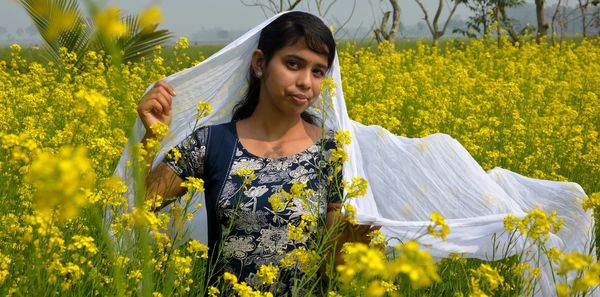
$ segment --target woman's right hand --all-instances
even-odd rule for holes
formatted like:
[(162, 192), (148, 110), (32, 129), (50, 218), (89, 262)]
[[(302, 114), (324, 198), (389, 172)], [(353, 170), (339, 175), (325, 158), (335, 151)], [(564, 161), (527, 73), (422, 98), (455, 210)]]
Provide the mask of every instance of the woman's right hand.
[(150, 127), (157, 122), (161, 122), (165, 124), (169, 125), (172, 119), (172, 96), (175, 96), (176, 94), (172, 86), (164, 81), (160, 80), (155, 83), (152, 89), (143, 96), (142, 97), (138, 105), (138, 114), (146, 129), (146, 135), (151, 135)]

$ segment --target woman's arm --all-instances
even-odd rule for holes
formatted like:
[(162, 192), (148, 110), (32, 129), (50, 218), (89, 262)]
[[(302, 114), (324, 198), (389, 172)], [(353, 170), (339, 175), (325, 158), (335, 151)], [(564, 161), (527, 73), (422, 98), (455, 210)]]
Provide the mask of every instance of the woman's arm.
[(340, 203), (328, 203), (326, 221), (326, 227), (328, 231), (334, 228), (333, 232), (331, 232), (334, 237), (332, 243), (335, 247), (335, 265), (345, 264), (342, 256), (341, 249), (346, 242), (359, 242), (369, 244), (371, 240), (368, 235), (375, 230), (379, 230), (381, 226), (361, 225), (353, 225), (345, 221), (341, 212), (342, 204)]
[(180, 186), (184, 180), (179, 176), (168, 166), (164, 162), (160, 162), (156, 167), (149, 171), (144, 172), (146, 191), (146, 201), (150, 200), (154, 200), (153, 204), (153, 210), (157, 211), (169, 204), (174, 198), (183, 195), (186, 189)]
[[(141, 142), (145, 148), (148, 140), (157, 137), (152, 133), (151, 126), (159, 122), (169, 125), (172, 119), (172, 96), (175, 96), (175, 92), (172, 86), (163, 81), (158, 81), (151, 90), (142, 97), (138, 105), (138, 114), (146, 129), (146, 134)], [(145, 179), (146, 193), (146, 201), (154, 198), (153, 208), (157, 210), (167, 205), (165, 202), (184, 193), (185, 189), (179, 185), (184, 181), (168, 166), (162, 162), (150, 171), (145, 166), (142, 175)], [(151, 164), (155, 156), (147, 156), (146, 164)], [(161, 199), (158, 199), (160, 195)]]

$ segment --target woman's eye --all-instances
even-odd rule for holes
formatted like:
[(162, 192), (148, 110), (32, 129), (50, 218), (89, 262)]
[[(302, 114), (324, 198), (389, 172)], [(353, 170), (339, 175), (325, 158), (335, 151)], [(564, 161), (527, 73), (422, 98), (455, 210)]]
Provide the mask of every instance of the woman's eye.
[(297, 69), (299, 68), (299, 64), (297, 62), (293, 61), (289, 61), (288, 60), (287, 65), (290, 69)]
[(325, 76), (325, 72), (322, 70), (314, 70), (313, 72), (316, 77), (321, 78)]

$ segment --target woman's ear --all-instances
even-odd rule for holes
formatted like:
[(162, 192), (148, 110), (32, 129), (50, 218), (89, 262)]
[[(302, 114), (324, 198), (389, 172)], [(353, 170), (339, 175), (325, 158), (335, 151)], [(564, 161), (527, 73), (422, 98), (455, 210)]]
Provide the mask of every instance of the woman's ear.
[(251, 66), (254, 74), (257, 78), (261, 78), (263, 75), (265, 63), (264, 62), (264, 54), (261, 49), (257, 49), (253, 52), (252, 57)]

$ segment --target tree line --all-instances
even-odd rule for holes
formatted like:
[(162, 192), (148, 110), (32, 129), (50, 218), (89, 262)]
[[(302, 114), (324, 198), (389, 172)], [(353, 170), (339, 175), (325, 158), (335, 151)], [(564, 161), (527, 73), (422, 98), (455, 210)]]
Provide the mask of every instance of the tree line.
[[(533, 33), (538, 43), (550, 33), (552, 42), (555, 41), (555, 34), (560, 28), (560, 32), (565, 32), (567, 23), (574, 20), (579, 20), (581, 25), (581, 31), (584, 38), (590, 37), (590, 28), (600, 28), (600, 0), (577, 0), (576, 4), (579, 14), (574, 16), (574, 10), (568, 8), (569, 0), (559, 0), (555, 6), (550, 21), (546, 17), (547, 0), (534, 0), (537, 23), (534, 27), (528, 25), (518, 30), (516, 20), (509, 15), (509, 9), (519, 7), (526, 4), (525, 0), (438, 0), (434, 10), (428, 10), (421, 0), (414, 0), (422, 13), (423, 19), (432, 38), (432, 46), (439, 46), (439, 40), (448, 32), (448, 27), (458, 7), (462, 5), (469, 9), (472, 14), (466, 21), (466, 28), (457, 28), (452, 32), (459, 33), (469, 38), (488, 37), (495, 32), (499, 39), (504, 31), (513, 43), (518, 43), (526, 34)], [(337, 0), (240, 0), (244, 5), (258, 7), (267, 15), (295, 9), (303, 4), (309, 9), (325, 18)], [(383, 41), (394, 42), (398, 35), (400, 24), (401, 0), (379, 0), (380, 3), (387, 2), (388, 8), (372, 26), (371, 31), (374, 35), (378, 43)], [(351, 15), (341, 22), (334, 18), (333, 22), (337, 24), (335, 33), (341, 31), (354, 12), (353, 8)]]

